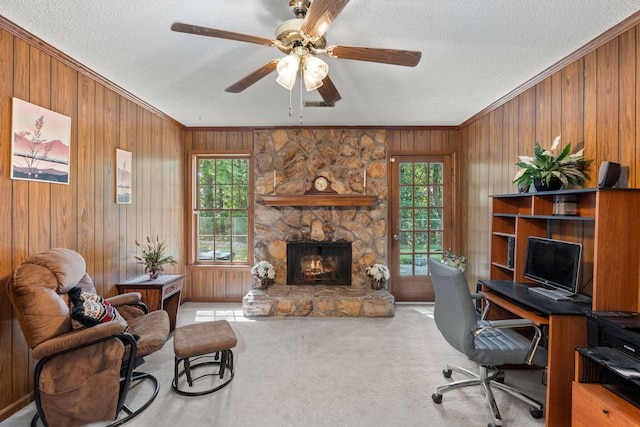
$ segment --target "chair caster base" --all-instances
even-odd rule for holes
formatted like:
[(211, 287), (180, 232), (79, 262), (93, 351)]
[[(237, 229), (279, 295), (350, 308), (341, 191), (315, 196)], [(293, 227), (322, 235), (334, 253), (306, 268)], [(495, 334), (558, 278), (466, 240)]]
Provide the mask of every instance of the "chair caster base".
[(531, 416), (535, 419), (539, 419), (542, 418), (543, 414), (543, 410), (539, 409), (534, 406), (530, 406), (529, 408), (529, 412)]

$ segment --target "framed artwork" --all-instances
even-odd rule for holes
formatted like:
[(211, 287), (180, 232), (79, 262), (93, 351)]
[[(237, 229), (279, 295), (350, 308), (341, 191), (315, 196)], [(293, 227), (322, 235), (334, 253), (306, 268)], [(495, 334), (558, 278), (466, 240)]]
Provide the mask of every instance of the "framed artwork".
[(121, 149), (116, 149), (116, 203), (121, 204), (130, 204), (132, 200), (132, 153)]
[(71, 131), (71, 118), (19, 99), (14, 97), (12, 101), (12, 134), (11, 179), (25, 180), (64, 184), (69, 184)]

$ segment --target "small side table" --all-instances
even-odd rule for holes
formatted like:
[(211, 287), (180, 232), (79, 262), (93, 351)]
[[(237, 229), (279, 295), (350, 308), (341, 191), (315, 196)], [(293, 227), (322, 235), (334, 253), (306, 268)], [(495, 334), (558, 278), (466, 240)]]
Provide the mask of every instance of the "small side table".
[(180, 302), (181, 291), (183, 284), (185, 275), (162, 275), (157, 279), (151, 280), (148, 275), (138, 276), (132, 279), (115, 284), (119, 294), (131, 292), (140, 292), (142, 301), (146, 304), (150, 311), (161, 310), (167, 311), (170, 321), (170, 332), (175, 329), (177, 315)]

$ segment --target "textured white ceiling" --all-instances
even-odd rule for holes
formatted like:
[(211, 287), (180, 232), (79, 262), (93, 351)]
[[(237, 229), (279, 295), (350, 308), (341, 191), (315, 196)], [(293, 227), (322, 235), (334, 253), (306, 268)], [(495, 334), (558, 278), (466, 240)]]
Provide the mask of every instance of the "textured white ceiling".
[[(351, 0), (327, 32), (328, 44), (415, 50), (423, 51), (422, 61), (414, 68), (340, 59), (326, 59), (330, 67), (330, 76), (343, 98), (332, 108), (303, 108), (304, 125), (382, 125), (397, 126), (458, 125), (640, 9), (638, 0)], [(293, 115), (289, 117), (289, 93), (275, 82), (275, 72), (238, 94), (223, 92), (226, 87), (273, 59), (284, 56), (276, 48), (169, 31), (172, 22), (183, 22), (273, 39), (276, 26), (294, 17), (286, 0), (196, 0), (182, 1), (160, 0), (2, 0), (0, 14), (121, 87), (187, 126), (286, 126), (299, 124), (300, 94), (298, 84), (293, 92)], [(317, 92), (304, 92), (303, 100), (321, 100)]]

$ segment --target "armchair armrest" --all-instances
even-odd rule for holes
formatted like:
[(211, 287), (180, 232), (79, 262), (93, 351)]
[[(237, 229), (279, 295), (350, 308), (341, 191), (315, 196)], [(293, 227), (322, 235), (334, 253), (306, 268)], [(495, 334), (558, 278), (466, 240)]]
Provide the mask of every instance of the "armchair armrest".
[(92, 327), (74, 331), (52, 338), (44, 342), (33, 348), (32, 354), (35, 359), (42, 359), (51, 355), (107, 338), (124, 332), (127, 326), (126, 322), (122, 321), (113, 321), (115, 322), (102, 323)]
[(127, 320), (133, 319), (141, 316), (149, 312), (148, 307), (141, 300), (141, 292), (128, 292), (126, 293), (117, 295), (104, 299), (107, 301), (113, 306), (117, 308), (121, 315)]
[(141, 301), (141, 292), (129, 292), (122, 294), (116, 295), (105, 299), (112, 305), (116, 307), (123, 305), (133, 304), (137, 303)]

